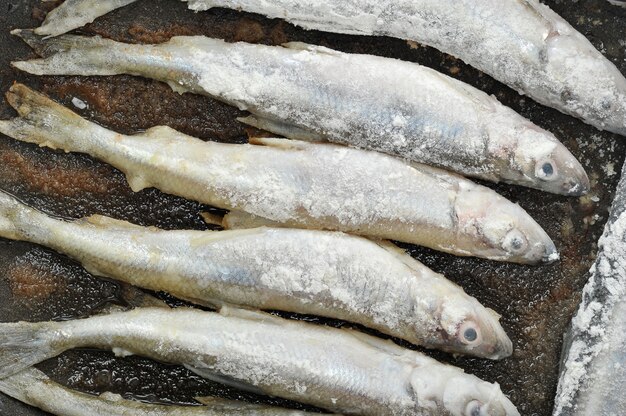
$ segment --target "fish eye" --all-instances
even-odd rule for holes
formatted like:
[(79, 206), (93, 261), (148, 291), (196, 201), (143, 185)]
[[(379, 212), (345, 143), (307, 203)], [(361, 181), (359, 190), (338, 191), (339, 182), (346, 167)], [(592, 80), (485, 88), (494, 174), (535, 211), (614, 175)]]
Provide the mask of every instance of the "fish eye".
[(463, 344), (472, 346), (477, 344), (481, 342), (479, 329), (475, 323), (471, 321), (467, 321), (459, 328), (458, 333), (458, 337)]
[(503, 240), (502, 247), (505, 251), (516, 254), (517, 253), (521, 253), (525, 251), (528, 245), (527, 241), (524, 235), (517, 229), (513, 229), (507, 233)]
[(535, 175), (538, 178), (545, 181), (550, 181), (556, 179), (558, 174), (557, 169), (555, 163), (549, 159), (545, 159), (540, 161), (536, 164)]
[(464, 414), (466, 416), (481, 416), (482, 403), (481, 402), (477, 400), (473, 400), (467, 404)]

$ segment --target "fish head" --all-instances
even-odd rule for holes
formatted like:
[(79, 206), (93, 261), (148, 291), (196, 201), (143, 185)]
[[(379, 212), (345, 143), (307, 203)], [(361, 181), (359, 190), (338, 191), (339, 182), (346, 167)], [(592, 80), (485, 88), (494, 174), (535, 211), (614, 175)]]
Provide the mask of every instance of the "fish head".
[(500, 106), (492, 115), (494, 122), (490, 124), (489, 136), (498, 139), (489, 141), (488, 152), (495, 175), (491, 179), (497, 181), (501, 180), (507, 182), (557, 194), (572, 196), (579, 196), (588, 192), (590, 187), (588, 176), (580, 163), (564, 145), (551, 133), (541, 128), (508, 108)]
[(452, 353), (457, 353), (495, 360), (505, 358), (511, 355), (513, 350), (511, 341), (499, 322), (500, 316), (494, 311), (483, 306), (474, 298), (469, 296), (460, 290), (458, 294), (444, 296), (440, 309), (440, 326), (443, 332), (442, 345), (437, 347)]
[(484, 381), (475, 376), (465, 373), (459, 368), (438, 363), (432, 359), (418, 359), (420, 365), (411, 373), (410, 383), (415, 402), (419, 404), (422, 408), (426, 407), (431, 408), (433, 414), (442, 414), (458, 416), (519, 416), (520, 414), (512, 403), (502, 392), (497, 383), (492, 384)]
[(590, 183), (585, 170), (580, 163), (563, 144), (558, 141), (554, 135), (529, 122), (525, 122), (522, 126), (516, 129), (516, 144), (510, 159), (510, 167), (511, 171), (503, 175), (509, 182), (557, 194), (572, 196), (578, 196), (586, 194), (590, 188)]
[(543, 52), (545, 72), (552, 77), (551, 83), (559, 88), (548, 89), (544, 88), (536, 93), (540, 98), (547, 94), (546, 101), (560, 103), (564, 112), (579, 118), (601, 130), (606, 130), (626, 136), (626, 80), (618, 68), (606, 58), (580, 33), (567, 27), (561, 27), (546, 33), (545, 48)]
[(556, 261), (559, 257), (555, 245), (540, 225), (536, 223), (530, 215), (518, 205), (500, 196), (487, 188), (476, 185), (460, 185), (466, 189), (460, 189), (455, 202), (455, 210), (457, 226), (460, 232), (475, 242), (475, 252), (482, 257), (495, 260), (527, 264), (550, 263)]
[(444, 407), (453, 415), (472, 416), (519, 416), (520, 414), (513, 404), (502, 392), (497, 383), (492, 384), (481, 380), (474, 376), (464, 374), (460, 374), (449, 379), (446, 384), (442, 399)]

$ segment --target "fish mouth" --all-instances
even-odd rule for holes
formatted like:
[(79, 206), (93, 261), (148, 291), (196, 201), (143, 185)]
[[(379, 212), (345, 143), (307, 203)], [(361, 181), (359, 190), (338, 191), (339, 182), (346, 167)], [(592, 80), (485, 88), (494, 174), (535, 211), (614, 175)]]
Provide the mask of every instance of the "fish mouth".
[(587, 174), (582, 167), (576, 173), (563, 182), (561, 189), (561, 194), (568, 196), (582, 196), (586, 194), (590, 191), (591, 187), (590, 181)]
[(485, 357), (493, 360), (500, 360), (509, 357), (513, 354), (513, 345), (511, 340), (504, 333), (504, 337), (499, 337), (498, 342), (494, 348), (492, 353)]
[(546, 264), (550, 264), (555, 262), (559, 260), (560, 258), (560, 254), (559, 254), (557, 249), (553, 242), (550, 242), (550, 244), (546, 246), (544, 253), (541, 260), (541, 263)]

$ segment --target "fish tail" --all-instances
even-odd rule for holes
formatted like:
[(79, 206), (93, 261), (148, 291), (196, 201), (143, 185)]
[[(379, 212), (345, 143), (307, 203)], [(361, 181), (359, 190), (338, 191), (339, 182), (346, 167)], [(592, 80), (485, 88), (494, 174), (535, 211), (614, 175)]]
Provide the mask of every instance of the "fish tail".
[(22, 322), (18, 323), (8, 323), (0, 324), (0, 379), (10, 376), (36, 364), (60, 354), (64, 349), (55, 346), (53, 326), (56, 323), (33, 323)]
[(0, 391), (5, 394), (29, 405), (30, 401), (28, 394), (29, 389), (36, 388), (36, 385), (40, 385), (49, 381), (49, 378), (42, 372), (33, 367), (31, 367), (9, 377), (0, 380)]
[(38, 35), (57, 36), (83, 26), (94, 21), (97, 18), (115, 9), (134, 2), (138, 0), (67, 0), (48, 14), (43, 24), (33, 31)]
[(13, 66), (23, 71), (36, 75), (114, 75), (126, 72), (133, 72), (132, 68), (128, 68), (130, 50), (134, 47), (140, 49), (140, 45), (127, 45), (96, 36), (92, 37), (65, 35), (53, 38), (46, 38), (36, 35), (33, 30), (16, 29), (11, 33), (21, 38), (39, 55), (44, 59), (12, 62)]
[(4, 192), (0, 191), (0, 237), (16, 240), (21, 240), (21, 234), (16, 226), (14, 219), (16, 213), (22, 204), (12, 196)]
[(23, 85), (16, 83), (10, 89), (6, 96), (8, 103), (19, 112), (20, 117), (9, 120), (0, 120), (0, 132), (17, 140), (49, 147), (55, 149), (59, 148), (64, 150), (88, 153), (92, 150), (91, 145), (93, 141), (103, 137), (110, 138), (111, 132), (93, 123), (88, 121), (42, 94), (38, 93)]

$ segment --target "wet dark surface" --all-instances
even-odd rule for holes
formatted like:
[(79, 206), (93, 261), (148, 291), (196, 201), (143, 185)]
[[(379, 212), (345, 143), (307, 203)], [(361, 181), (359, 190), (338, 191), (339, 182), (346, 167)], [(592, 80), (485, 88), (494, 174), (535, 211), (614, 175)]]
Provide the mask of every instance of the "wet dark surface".
[[(463, 286), (466, 291), (503, 315), (502, 321), (516, 348), (512, 357), (500, 362), (466, 358), (454, 358), (442, 353), (428, 353), (502, 386), (523, 415), (550, 415), (556, 388), (562, 336), (577, 305), (617, 183), (626, 144), (623, 138), (599, 131), (559, 112), (539, 105), (455, 59), (425, 47), (395, 39), (336, 35), (302, 30), (280, 21), (234, 11), (218, 10), (195, 14), (187, 10), (184, 3), (173, 0), (143, 0), (102, 18), (80, 31), (132, 42), (162, 42), (174, 35), (201, 34), (233, 40), (277, 44), (289, 41), (311, 42), (349, 52), (368, 53), (418, 62), (459, 78), (492, 94), (539, 125), (554, 132), (581, 161), (592, 180), (592, 193), (581, 199), (561, 197), (519, 187), (487, 184), (526, 209), (548, 232), (561, 252), (562, 260), (554, 265), (537, 267), (503, 264), (475, 259), (459, 258), (405, 245), (416, 258)], [(175, 94), (164, 83), (126, 76), (99, 78), (57, 77), (35, 78), (18, 72), (9, 67), (9, 61), (33, 56), (29, 48), (8, 34), (10, 29), (37, 26), (53, 4), (30, 0), (0, 0), (0, 89), (3, 93), (16, 80), (42, 91), (72, 108), (71, 101), (76, 96), (89, 106), (78, 113), (111, 128), (127, 134), (161, 124), (207, 140), (245, 142), (245, 130), (235, 119), (241, 112), (205, 97)], [(151, 189), (134, 194), (120, 172), (87, 156), (50, 151), (0, 136), (0, 186), (48, 213), (75, 218), (96, 212), (141, 224), (171, 228), (206, 228), (198, 214), (207, 207)], [(68, 258), (29, 244), (0, 240), (0, 321), (63, 319), (88, 315), (110, 302), (125, 304), (129, 298), (136, 299), (138, 294), (113, 282), (94, 278)], [(214, 394), (260, 400), (202, 379), (179, 367), (159, 364), (137, 357), (115, 358), (109, 353), (94, 351), (73, 351), (42, 364), (41, 368), (58, 381), (87, 392), (111, 391), (155, 401), (192, 403), (194, 397)], [(586, 36), (626, 74), (626, 11), (603, 0), (555, 1), (545, 1)], [(0, 416), (43, 414), (0, 395)], [(15, 115), (4, 100), (0, 102), (0, 117), (7, 118)], [(280, 405), (286, 402), (267, 399)]]

